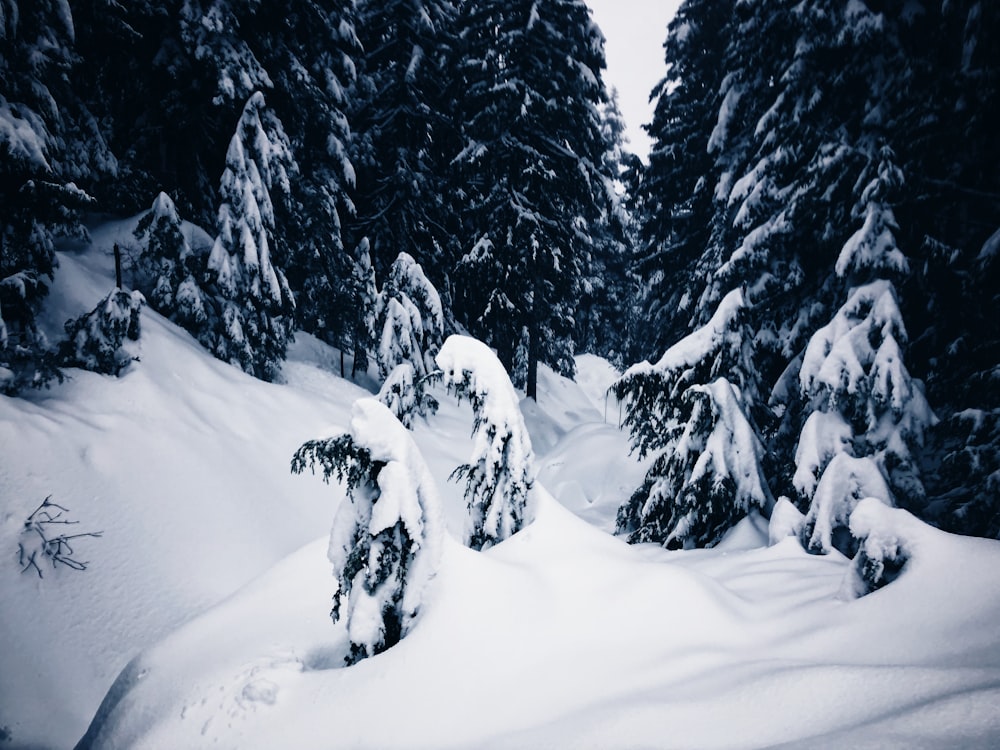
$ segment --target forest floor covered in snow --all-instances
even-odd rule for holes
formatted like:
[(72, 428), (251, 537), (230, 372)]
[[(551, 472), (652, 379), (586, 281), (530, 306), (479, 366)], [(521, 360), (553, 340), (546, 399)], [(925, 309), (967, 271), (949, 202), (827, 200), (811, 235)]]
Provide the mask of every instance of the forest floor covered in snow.
[[(486, 553), (459, 544), (465, 511), (461, 486), (447, 476), (470, 455), (471, 411), (441, 391), (439, 414), (416, 424), (414, 436), (443, 494), (450, 538), (418, 623), (400, 645), (346, 668), (347, 633), (328, 618), (333, 581), (326, 553), (329, 526), (344, 491), (314, 476), (290, 474), (290, 457), (303, 442), (346, 430), (353, 402), (370, 391), (339, 378), (340, 355), (309, 336), (298, 335), (280, 384), (262, 383), (208, 356), (187, 334), (146, 309), (139, 358), (120, 380), (73, 370), (69, 382), (20, 398), (0, 397), (0, 551), (7, 560), (0, 568), (0, 748), (104, 747), (108, 748), (520, 748), (997, 747), (1000, 736), (1000, 543), (943, 534), (899, 512), (894, 522), (911, 556), (899, 579), (857, 601), (843, 594), (851, 562), (838, 554), (811, 557), (790, 537), (769, 546), (766, 520), (749, 517), (713, 550), (669, 552), (652, 545), (630, 546), (612, 535), (615, 511), (644, 475), (617, 426), (618, 406), (603, 399), (615, 371), (596, 357), (579, 357), (577, 383), (542, 370), (538, 403), (521, 403), (536, 455), (538, 518), (524, 530)], [(97, 230), (92, 247), (61, 252), (49, 328), (89, 308), (111, 288), (109, 246), (128, 226)], [(102, 534), (74, 540), (74, 554), (88, 569), (20, 569), (18, 547), (34, 544), (23, 522), (49, 496), (78, 531)]]

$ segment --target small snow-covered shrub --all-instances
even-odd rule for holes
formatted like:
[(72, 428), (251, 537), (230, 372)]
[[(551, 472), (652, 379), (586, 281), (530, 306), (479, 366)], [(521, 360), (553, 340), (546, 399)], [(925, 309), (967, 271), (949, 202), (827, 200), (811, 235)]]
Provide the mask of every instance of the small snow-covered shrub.
[(355, 402), (350, 434), (306, 443), (294, 454), (292, 469), (296, 474), (319, 465), (327, 482), (333, 476), (347, 487), (347, 499), (338, 508), (331, 533), (328, 554), (337, 580), (331, 616), (335, 623), (342, 619), (346, 601), (346, 626), (351, 645), (347, 663), (352, 664), (392, 647), (409, 632), (420, 610), (428, 584), (438, 569), (445, 530), (437, 488), (421, 454), (407, 431), (385, 406), (372, 398)]
[(474, 412), (473, 449), (469, 462), (457, 468), (451, 477), (466, 479), (465, 495), (469, 512), (465, 537), (466, 545), (478, 550), (489, 548), (509, 537), (533, 520), (534, 510), (531, 504), (531, 490), (534, 480), (533, 451), (520, 409), (517, 394), (502, 364), (486, 345), (470, 337), (453, 335), (446, 340), (437, 356), (437, 363), (443, 372), (444, 381), (450, 391), (470, 401)]
[(852, 535), (861, 541), (856, 555), (843, 587), (843, 594), (849, 598), (857, 598), (873, 592), (889, 584), (899, 577), (912, 554), (905, 532), (906, 522), (918, 523), (906, 510), (890, 508), (876, 498), (867, 498), (860, 501), (851, 515), (850, 528)]
[(781, 495), (776, 502), (772, 510), (768, 528), (768, 545), (774, 545), (789, 537), (799, 537), (805, 518), (804, 516), (787, 497)]
[(63, 366), (78, 367), (100, 373), (118, 375), (132, 362), (139, 358), (129, 350), (126, 341), (138, 341), (140, 334), (140, 311), (145, 302), (143, 295), (139, 291), (126, 292), (120, 289), (114, 289), (90, 312), (65, 324), (67, 339), (60, 345), (60, 358)]
[(435, 398), (426, 392), (425, 388), (428, 378), (415, 378), (412, 364), (403, 363), (396, 366), (386, 379), (377, 395), (377, 400), (385, 405), (407, 429), (411, 429), (415, 415), (426, 416), (435, 413), (439, 405)]

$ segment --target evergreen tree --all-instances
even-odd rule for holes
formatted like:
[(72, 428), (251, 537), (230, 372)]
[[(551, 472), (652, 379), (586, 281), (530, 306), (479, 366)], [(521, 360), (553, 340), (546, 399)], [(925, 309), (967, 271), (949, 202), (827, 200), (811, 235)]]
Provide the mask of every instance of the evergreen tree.
[(199, 282), (203, 274), (204, 259), (194, 253), (183, 231), (180, 217), (172, 200), (164, 193), (160, 193), (149, 210), (140, 219), (133, 233), (140, 246), (140, 255), (135, 261), (134, 284), (143, 294), (153, 309), (196, 334), (205, 327), (211, 307), (206, 301), (206, 295)]
[[(853, 506), (865, 496), (877, 496), (891, 506), (896, 501), (915, 510), (923, 510), (924, 492), (916, 462), (916, 449), (923, 444), (924, 432), (936, 421), (924, 396), (922, 385), (912, 379), (903, 361), (902, 346), (907, 339), (892, 284), (882, 280), (855, 289), (831, 323), (817, 331), (806, 348), (799, 374), (802, 396), (811, 410), (797, 448), (794, 484), (802, 503), (811, 503), (802, 536), (809, 550), (829, 551), (832, 533), (839, 527), (846, 528)], [(850, 473), (842, 463), (832, 464), (840, 454), (857, 458)], [(844, 479), (849, 473), (860, 477), (858, 488)], [(871, 466), (857, 468), (862, 458)]]
[(600, 77), (604, 62), (602, 38), (582, 0), (492, 1), (462, 4), (459, 17), (460, 73), (458, 109), (464, 126), (465, 146), (456, 161), (466, 201), (464, 255), (458, 267), (455, 312), (468, 329), (495, 348), (506, 368), (511, 370), (522, 329), (529, 331), (527, 393), (534, 398), (537, 386), (537, 362), (544, 361), (563, 373), (572, 375), (574, 316), (583, 274), (592, 253), (592, 240), (587, 230), (592, 223), (599, 223), (606, 210), (608, 176), (603, 165), (608, 148), (599, 108), (607, 96)]
[(288, 193), (289, 173), (296, 168), (280, 121), (267, 109), (262, 93), (256, 92), (248, 100), (230, 145), (220, 187), (222, 199), (218, 217), (219, 233), (208, 259), (211, 281), (221, 310), (201, 339), (220, 358), (238, 365), (248, 372), (267, 380), (273, 379), (279, 371), (291, 333), (290, 325), (294, 302), (282, 269), (272, 258), (275, 226), (272, 192), (282, 196)]
[(381, 377), (385, 378), (399, 363), (410, 362), (417, 379), (423, 379), (434, 367), (434, 358), (444, 339), (444, 317), (439, 295), (414, 259), (406, 253), (400, 253), (392, 265), (380, 295), (376, 313), (376, 329), (381, 331), (378, 360)]
[(508, 538), (534, 519), (531, 491), (534, 480), (533, 455), (529, 436), (520, 411), (519, 400), (506, 372), (496, 356), (485, 344), (469, 337), (453, 335), (448, 338), (437, 356), (437, 363), (443, 373), (444, 382), (460, 399), (468, 398), (474, 413), (473, 436), (474, 447), (469, 462), (457, 468), (451, 477), (466, 479), (465, 496), (469, 512), (465, 535), (466, 544), (476, 550), (488, 549)]
[(74, 62), (74, 28), (69, 6), (61, 0), (4, 0), (0, 13), (0, 140), (0, 393), (13, 394), (27, 386), (42, 386), (58, 375), (49, 343), (36, 318), (57, 264), (54, 242), (59, 235), (86, 236), (75, 212), (92, 201), (73, 181), (75, 160), (69, 146), (75, 125), (71, 117), (73, 106), (78, 104), (69, 85), (69, 73)]
[[(646, 128), (653, 141), (648, 166), (643, 170), (637, 191), (642, 207), (639, 236), (633, 263), (634, 270), (643, 280), (640, 324), (645, 333), (636, 355), (645, 358), (664, 350), (688, 331), (693, 312), (692, 274), (711, 237), (715, 206), (714, 188), (720, 174), (708, 142), (720, 117), (721, 90), (727, 67), (719, 62), (725, 59), (726, 41), (738, 33), (734, 0), (691, 0), (681, 4), (670, 23), (664, 48), (667, 75), (650, 93), (656, 102), (652, 121)], [(736, 95), (730, 93), (728, 103), (731, 108)]]
[(139, 291), (127, 292), (116, 288), (102, 299), (92, 311), (66, 323), (65, 328), (67, 339), (60, 344), (59, 351), (60, 363), (67, 367), (77, 367), (99, 373), (119, 376), (137, 357), (127, 342), (138, 342), (140, 335), (140, 312), (146, 301)]
[(352, 100), (358, 96), (359, 81), (355, 65), (362, 51), (355, 30), (353, 2), (326, 3), (315, 0), (297, 0), (280, 4), (262, 4), (253, 15), (253, 47), (275, 85), (268, 95), (269, 105), (281, 118), (299, 169), (286, 200), (276, 206), (276, 233), (287, 261), (284, 268), (296, 300), (296, 320), (303, 328), (344, 351), (351, 348), (354, 338), (354, 306), (357, 259), (350, 249), (350, 226), (354, 220), (355, 167), (351, 158), (353, 136), (348, 118)]
[(450, 161), (456, 150), (457, 133), (448, 98), (454, 73), (451, 67), (456, 9), (450, 0), (362, 0), (357, 6), (359, 38), (364, 52), (359, 59), (361, 71), (350, 116), (357, 136), (354, 145), (358, 172), (357, 217), (353, 227), (354, 235), (369, 237), (373, 262), (379, 279), (383, 279), (398, 253), (405, 252), (434, 273), (434, 284), (443, 289), (450, 261), (454, 258), (454, 235), (458, 230), (451, 190), (447, 186)]
[(712, 546), (754, 506), (767, 513), (773, 503), (762, 468), (763, 447), (744, 409), (745, 394), (734, 384), (753, 376), (753, 362), (745, 331), (748, 310), (741, 290), (735, 290), (726, 296), (710, 322), (672, 346), (654, 366), (646, 361), (629, 369), (613, 387), (616, 396), (626, 404), (625, 424), (631, 429), (633, 446), (642, 456), (658, 451), (641, 487), (619, 508), (616, 533), (627, 534), (630, 541), (654, 541), (670, 547)]
[(708, 385), (692, 385), (682, 396), (682, 403), (689, 402), (690, 415), (677, 436), (660, 455), (647, 473), (644, 483), (618, 512), (617, 533), (628, 533), (630, 542), (658, 542), (671, 549), (713, 546), (753, 508), (767, 513), (773, 503), (761, 467), (763, 447), (739, 404), (740, 395), (726, 379), (721, 378)]
[(337, 582), (331, 615), (335, 623), (344, 618), (350, 642), (349, 665), (384, 651), (400, 641), (412, 627), (422, 607), (429, 583), (437, 571), (446, 532), (438, 491), (421, 454), (406, 430), (383, 405), (372, 399), (361, 399), (355, 403), (349, 435), (306, 443), (295, 453), (291, 470), (296, 473), (319, 465), (327, 482), (333, 476), (346, 487), (347, 497), (338, 509), (331, 534), (328, 554)]

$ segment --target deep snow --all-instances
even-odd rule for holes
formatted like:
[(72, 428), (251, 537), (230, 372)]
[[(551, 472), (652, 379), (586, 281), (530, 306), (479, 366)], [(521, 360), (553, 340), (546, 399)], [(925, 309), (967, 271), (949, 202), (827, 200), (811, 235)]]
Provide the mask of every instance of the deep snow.
[[(314, 476), (289, 474), (290, 457), (302, 442), (346, 430), (353, 401), (371, 392), (338, 378), (339, 355), (309, 336), (298, 336), (280, 385), (264, 384), (207, 356), (190, 337), (146, 309), (140, 358), (120, 380), (74, 371), (70, 382), (17, 400), (0, 396), (0, 546), (10, 557), (0, 568), (0, 732), (12, 747), (72, 747), (98, 714), (81, 746), (165, 748), (232, 747), (517, 748), (754, 747), (996, 747), (1000, 738), (1000, 543), (945, 535), (905, 515), (863, 519), (883, 540), (900, 535), (911, 558), (898, 581), (858, 601), (844, 595), (851, 563), (840, 555), (808, 556), (792, 537), (767, 547), (767, 522), (754, 514), (715, 549), (670, 553), (651, 545), (629, 546), (609, 535), (617, 506), (641, 480), (644, 468), (627, 455), (627, 436), (617, 429), (617, 406), (603, 397), (615, 373), (598, 358), (580, 357), (578, 385), (542, 371), (539, 402), (521, 404), (536, 456), (537, 519), (520, 533), (482, 554), (458, 544), (465, 521), (462, 487), (446, 478), (471, 451), (471, 411), (440, 391), (441, 412), (417, 423), (413, 435), (442, 493), (448, 530), (439, 569), (412, 632), (389, 652), (343, 669), (347, 633), (328, 618), (334, 583), (326, 553), (330, 524), (344, 492)], [(84, 529), (104, 532), (77, 545), (89, 569), (20, 573), (15, 554), (24, 518), (50, 493)], [(61, 252), (49, 329), (90, 307), (110, 289), (107, 247), (130, 230), (127, 223), (96, 231), (92, 248)]]

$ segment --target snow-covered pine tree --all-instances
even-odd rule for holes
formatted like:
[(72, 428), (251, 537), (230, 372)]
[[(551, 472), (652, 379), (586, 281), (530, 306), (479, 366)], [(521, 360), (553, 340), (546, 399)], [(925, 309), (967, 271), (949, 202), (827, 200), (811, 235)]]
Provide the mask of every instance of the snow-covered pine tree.
[(645, 362), (631, 368), (612, 386), (616, 396), (624, 403), (633, 446), (642, 456), (659, 451), (641, 487), (618, 509), (617, 530), (632, 542), (654, 541), (671, 547), (712, 546), (754, 506), (767, 513), (773, 501), (761, 468), (763, 449), (743, 405), (744, 396), (737, 384), (752, 372), (752, 359), (745, 332), (746, 304), (741, 289), (728, 293), (709, 323), (672, 346), (655, 365)]
[(405, 362), (396, 366), (385, 379), (376, 398), (388, 408), (407, 429), (412, 429), (414, 415), (426, 416), (437, 411), (439, 405), (436, 399), (427, 392), (424, 379), (419, 379), (415, 376), (412, 364)]
[(127, 342), (138, 342), (140, 335), (140, 312), (145, 303), (143, 295), (138, 291), (127, 292), (116, 288), (100, 301), (93, 310), (65, 324), (66, 340), (60, 343), (59, 351), (60, 365), (67, 367), (77, 367), (99, 373), (118, 376), (138, 357)]
[(351, 329), (353, 348), (353, 361), (352, 378), (359, 372), (366, 372), (369, 365), (369, 356), (376, 351), (376, 314), (379, 303), (379, 297), (372, 265), (368, 240), (364, 237), (355, 250), (355, 262), (352, 271), (352, 325)]
[(454, 42), (455, 3), (450, 0), (363, 0), (357, 4), (357, 29), (364, 53), (359, 56), (359, 83), (352, 98), (351, 119), (356, 136), (352, 145), (358, 173), (357, 216), (352, 228), (355, 236), (367, 236), (371, 243), (372, 259), (378, 278), (382, 280), (399, 252), (405, 252), (433, 273), (435, 284), (442, 289), (454, 256), (459, 215), (453, 192), (448, 186), (449, 164), (457, 149), (458, 132), (449, 98), (455, 75), (451, 48)]
[[(715, 215), (713, 190), (719, 178), (715, 156), (709, 149), (709, 140), (720, 117), (725, 57), (727, 41), (738, 34), (734, 0), (689, 0), (681, 4), (669, 26), (664, 48), (667, 74), (650, 93), (656, 104), (652, 121), (647, 127), (653, 141), (648, 165), (642, 172), (638, 198), (642, 206), (638, 241), (631, 267), (642, 280), (640, 310), (641, 341), (636, 341), (638, 359), (652, 357), (689, 332), (695, 299), (691, 279), (697, 261), (710, 243)], [(727, 86), (730, 105), (740, 94)]]
[(0, 173), (0, 393), (13, 394), (25, 387), (39, 387), (58, 376), (52, 349), (36, 318), (56, 266), (54, 239), (60, 235), (86, 236), (75, 212), (91, 203), (90, 197), (76, 186), (67, 142), (74, 124), (67, 107), (77, 102), (69, 85), (68, 74), (74, 61), (74, 30), (70, 7), (62, 0), (4, 0), (0, 14)]
[(537, 362), (542, 361), (571, 376), (574, 316), (583, 270), (588, 264), (592, 246), (587, 227), (605, 215), (606, 186), (613, 175), (606, 174), (604, 156), (609, 150), (599, 108), (607, 95), (600, 76), (604, 65), (603, 40), (583, 0), (489, 0), (461, 5), (458, 26), (461, 53), (458, 107), (466, 144), (455, 161), (466, 204), (464, 253), (457, 272), (455, 305), (457, 317), (472, 333), (496, 348), (501, 362), (510, 370), (523, 328), (529, 331), (527, 395), (536, 397)]
[[(793, 481), (801, 505), (810, 504), (802, 534), (803, 543), (811, 552), (829, 552), (838, 528), (847, 528), (852, 508), (865, 496), (876, 496), (891, 506), (896, 501), (914, 509), (922, 508), (924, 492), (913, 452), (922, 444), (925, 430), (936, 420), (924, 396), (922, 385), (911, 377), (902, 358), (907, 336), (892, 284), (884, 279), (854, 289), (833, 320), (815, 333), (805, 351), (799, 371), (801, 395), (811, 413), (805, 423), (796, 453), (797, 469)], [(844, 537), (837, 548), (853, 555), (852, 543)], [(843, 461), (833, 463), (841, 455), (852, 458), (849, 472)], [(855, 475), (856, 481), (844, 478)]]
[(411, 362), (416, 377), (422, 378), (434, 369), (434, 358), (444, 339), (444, 313), (438, 292), (424, 274), (422, 267), (406, 252), (399, 254), (389, 270), (388, 276), (379, 297), (376, 328), (382, 332), (378, 356), (380, 371), (383, 378), (400, 362)]
[(296, 167), (281, 122), (267, 109), (263, 93), (255, 92), (247, 102), (228, 150), (226, 166), (220, 185), (221, 204), (218, 215), (218, 235), (208, 259), (210, 275), (209, 288), (214, 289), (220, 309), (217, 317), (209, 318), (212, 325), (200, 338), (218, 358), (230, 362), (263, 379), (270, 380), (277, 376), (290, 336), (294, 301), (281, 267), (272, 256), (275, 228), (273, 194), (286, 195), (289, 189), (289, 175)]
[(197, 335), (206, 324), (208, 316), (205, 294), (198, 281), (203, 272), (203, 260), (194, 254), (182, 229), (182, 223), (175, 205), (168, 195), (161, 192), (154, 201), (151, 208), (140, 219), (133, 233), (139, 244), (140, 254), (134, 265), (134, 285), (144, 296), (153, 309)]
[(352, 251), (350, 226), (356, 213), (354, 199), (356, 171), (350, 155), (354, 138), (348, 116), (352, 101), (358, 96), (356, 64), (362, 53), (356, 34), (354, 3), (326, 3), (315, 0), (291, 0), (281, 3), (260, 3), (248, 23), (252, 32), (249, 42), (275, 85), (267, 94), (269, 106), (280, 116), (297, 161), (303, 165), (290, 185), (290, 196), (275, 207), (277, 235), (285, 262), (285, 271), (296, 301), (296, 320), (303, 329), (349, 353), (354, 341), (355, 256)]
[(766, 514), (773, 503), (761, 466), (763, 447), (740, 405), (740, 394), (724, 377), (706, 385), (692, 385), (682, 395), (680, 409), (691, 413), (676, 439), (657, 459), (647, 473), (644, 483), (620, 509), (617, 520), (617, 532), (627, 534), (630, 542), (657, 542), (670, 549), (712, 546), (753, 509)]
[[(437, 409), (437, 403), (426, 391), (427, 381), (435, 366), (434, 357), (442, 344), (444, 322), (442, 306), (437, 291), (423, 273), (421, 266), (407, 253), (400, 253), (390, 270), (375, 309), (375, 324), (380, 336), (378, 343), (377, 358), (380, 375), (384, 382), (379, 396), (383, 403), (394, 404), (397, 408), (396, 414), (410, 428), (413, 410), (422, 415)], [(405, 417), (397, 410), (405, 408)]]
[(436, 358), (447, 387), (461, 399), (468, 398), (474, 413), (472, 454), (468, 463), (457, 468), (451, 477), (466, 480), (465, 496), (469, 512), (465, 535), (466, 544), (476, 550), (487, 549), (505, 540), (533, 520), (534, 510), (531, 491), (534, 480), (533, 451), (520, 409), (518, 397), (499, 359), (485, 344), (466, 336), (452, 335), (445, 342)]
[(291, 463), (294, 474), (319, 465), (327, 482), (333, 476), (346, 487), (347, 497), (338, 508), (331, 534), (328, 554), (337, 580), (331, 615), (335, 623), (345, 618), (351, 648), (346, 661), (350, 665), (391, 648), (411, 630), (422, 607), (429, 584), (437, 571), (446, 532), (437, 488), (421, 454), (409, 434), (384, 405), (372, 399), (361, 399), (354, 404), (350, 434), (306, 443), (296, 453)]

